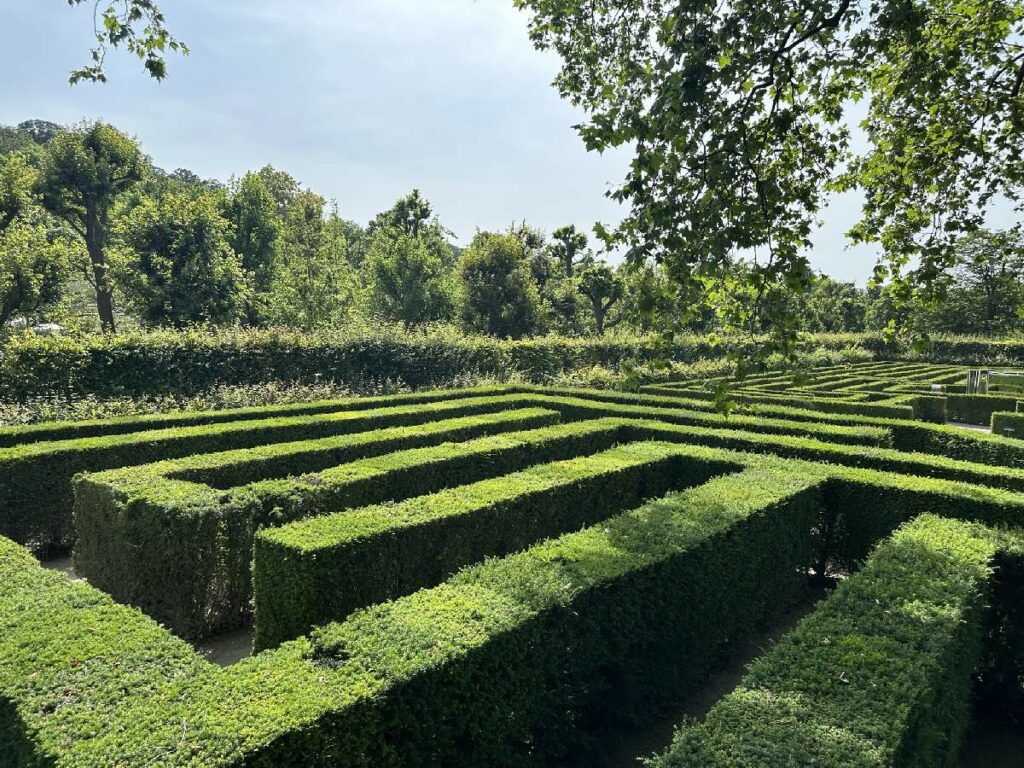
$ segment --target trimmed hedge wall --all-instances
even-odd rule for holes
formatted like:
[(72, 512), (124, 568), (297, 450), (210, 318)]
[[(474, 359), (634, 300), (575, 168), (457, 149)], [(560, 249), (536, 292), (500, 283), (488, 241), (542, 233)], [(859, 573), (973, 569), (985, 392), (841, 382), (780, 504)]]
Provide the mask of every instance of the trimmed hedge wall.
[[(449, 485), (499, 475), (538, 460), (552, 460), (612, 446), (616, 430), (544, 428), (558, 420), (557, 412), (527, 409), (373, 431), (317, 441), (263, 447), (82, 476), (76, 480), (75, 524), (78, 535), (74, 552), (75, 572), (120, 601), (134, 605), (187, 639), (202, 637), (239, 626), (250, 615), (252, 543), (256, 530), (309, 516), (432, 492)], [(261, 476), (269, 471), (283, 479), (268, 479), (227, 490), (169, 477), (193, 474), (199, 466), (223, 476), (226, 470), (236, 474), (243, 465)]]
[[(599, 366), (616, 369), (625, 361), (646, 361), (665, 358), (684, 363), (721, 357), (724, 349), (711, 344), (707, 336), (680, 336), (668, 347), (657, 337), (608, 336), (597, 338), (547, 337), (513, 341), (463, 335), (442, 329), (413, 334), (398, 327), (352, 327), (314, 334), (282, 330), (220, 332), (215, 334), (168, 331), (111, 335), (41, 337), (26, 333), (6, 336), (0, 346), (0, 398), (29, 398), (53, 394), (138, 395), (172, 392), (191, 393), (222, 384), (330, 379), (358, 387), (399, 380), (414, 388), (447, 385), (463, 376), (520, 376), (541, 383), (565, 372)], [(969, 365), (1024, 366), (1024, 341), (959, 337), (935, 337), (928, 352), (918, 356), (902, 343), (887, 342), (873, 334), (819, 334), (813, 339), (812, 349), (838, 352), (852, 347), (872, 354), (879, 360), (898, 360), (902, 358)]]
[(66, 546), (72, 542), (72, 479), (76, 473), (136, 465), (164, 458), (261, 445), (280, 441), (310, 439), (391, 426), (416, 424), (447, 416), (466, 415), (516, 407), (516, 399), (509, 396), (477, 397), (471, 392), (464, 396), (455, 392), (450, 400), (359, 411), (344, 410), (305, 416), (287, 416), (251, 421), (239, 421), (163, 429), (52, 442), (36, 442), (0, 449), (0, 534), (41, 550), (53, 545)]
[[(89, 585), (72, 583), (66, 576), (43, 568), (24, 548), (0, 537), (0, 766), (68, 766), (79, 741), (99, 734), (120, 720), (133, 705), (171, 690), (182, 682), (214, 671), (192, 648), (139, 612), (119, 604)], [(131, 750), (110, 754), (92, 765), (129, 765)]]
[(652, 764), (657, 768), (763, 768), (767, 766), (826, 766), (838, 768), (953, 766), (969, 719), (973, 671), (981, 660), (984, 610), (991, 590), (995, 537), (980, 527), (923, 515), (878, 548), (861, 572), (842, 584), (812, 615), (752, 666), (737, 689), (718, 703), (701, 724), (683, 727), (669, 752)]
[(1024, 439), (1024, 413), (1020, 412), (997, 412), (992, 414), (991, 421), (991, 430), (993, 434), (1006, 437), (1020, 439)]
[(889, 449), (826, 443), (805, 438), (666, 424), (660, 421), (607, 418), (514, 433), (507, 430), (542, 427), (558, 416), (554, 411), (527, 409), (323, 439), (205, 455), (83, 476), (76, 481), (76, 571), (123, 602), (136, 605), (180, 634), (195, 638), (236, 625), (249, 614), (253, 535), (256, 530), (315, 515), (423, 494), (517, 470), (526, 466), (606, 449), (615, 444), (654, 440), (701, 445), (966, 482), (1024, 492), (1024, 469), (975, 464), (924, 454), (909, 454)]
[(1003, 411), (1012, 411), (1016, 406), (1018, 396), (1007, 396), (985, 395), (981, 394), (971, 395), (949, 394), (947, 398), (947, 406), (951, 421), (989, 426), (993, 413)]
[(130, 696), (115, 720), (96, 712), (59, 732), (53, 711), (18, 709), (43, 742), (74, 743), (74, 764), (80, 768), (115, 764), (183, 766), (368, 766), (513, 765), (560, 758), (590, 732), (600, 732), (610, 718), (639, 717), (653, 702), (697, 686), (714, 667), (723, 646), (803, 591), (797, 569), (807, 561), (819, 501), (812, 482), (762, 467), (648, 504), (604, 523), (464, 571), (447, 584), (353, 614), (348, 620), (229, 668), (183, 677), (173, 689), (150, 696)]
[[(479, 389), (451, 390), (445, 400), (431, 392), (425, 400), (401, 396), (372, 399), (370, 410), (353, 410), (353, 401), (341, 401), (340, 408), (308, 415), (276, 415), (280, 410), (270, 410), (275, 418), (205, 422), (206, 414), (188, 415), (180, 426), (123, 433), (129, 420), (115, 422), (112, 433), (66, 440), (33, 441), (0, 449), (0, 534), (42, 551), (51, 546), (66, 547), (72, 542), (72, 479), (76, 474), (141, 464), (163, 459), (290, 441), (314, 439), (382, 427), (422, 423), (432, 419), (538, 406), (561, 412), (564, 418), (577, 419), (613, 416), (659, 418), (672, 423), (726, 427), (747, 427), (768, 433), (806, 435), (843, 443), (884, 445), (891, 441), (886, 427), (851, 424), (826, 424), (745, 416), (726, 417), (719, 414), (676, 407), (670, 408), (626, 404), (644, 402), (635, 396), (595, 395), (586, 390), (487, 387)], [(144, 417), (140, 422), (149, 427), (151, 420)], [(693, 400), (705, 410), (708, 404)], [(95, 424), (91, 429), (106, 429)]]
[(353, 611), (440, 583), (461, 567), (523, 548), (536, 541), (603, 520), (653, 496), (699, 484), (735, 465), (703, 461), (689, 447), (653, 442), (627, 444), (587, 456), (534, 466), (511, 474), (387, 505), (374, 506), (313, 518), (258, 532), (254, 543), (253, 588), (256, 607), (255, 648), (269, 648), (308, 632), (313, 627), (343, 618)]
[(440, 586), (351, 614), (346, 620), (223, 670), (186, 653), (181, 664), (175, 651), (184, 648), (135, 611), (111, 603), (92, 588), (43, 571), (15, 546), (0, 542), (0, 719), (4, 729), (0, 753), (14, 764), (74, 766), (78, 768), (164, 766), (269, 768), (280, 765), (416, 766), (459, 763), (507, 765), (564, 758), (584, 739), (609, 727), (608, 717), (642, 718), (666, 695), (692, 690), (716, 664), (724, 644), (800, 590), (799, 572), (829, 556), (839, 564), (878, 531), (884, 534), (925, 506), (1012, 526), (1024, 519), (1020, 494), (932, 479), (691, 446), (676, 446), (694, 461), (730, 474), (519, 553), (471, 567)]

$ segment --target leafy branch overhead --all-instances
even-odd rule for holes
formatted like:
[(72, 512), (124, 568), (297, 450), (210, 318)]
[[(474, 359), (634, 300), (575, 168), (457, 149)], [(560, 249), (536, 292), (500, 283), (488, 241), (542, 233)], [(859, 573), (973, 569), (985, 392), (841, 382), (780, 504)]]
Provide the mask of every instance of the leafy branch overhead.
[(92, 3), (94, 31), (97, 44), (91, 51), (91, 64), (72, 71), (69, 80), (72, 85), (82, 82), (106, 82), (105, 59), (109, 48), (124, 48), (139, 59), (150, 76), (158, 80), (165, 79), (167, 72), (165, 56), (168, 52), (188, 54), (189, 50), (186, 44), (174, 37), (166, 28), (164, 15), (153, 0), (66, 0), (71, 7)]
[[(629, 214), (611, 237), (628, 247), (635, 262), (653, 258), (662, 263), (672, 279), (695, 295), (717, 286), (724, 302), (731, 292), (722, 287), (737, 257), (753, 258), (753, 298), (740, 310), (753, 323), (773, 291), (804, 291), (813, 282), (807, 256), (811, 233), (830, 192), (858, 190), (865, 198), (862, 217), (849, 234), (854, 242), (877, 244), (882, 254), (875, 278), (888, 282), (897, 302), (925, 305), (940, 298), (941, 277), (953, 264), (957, 240), (978, 229), (991, 202), (1003, 198), (1019, 206), (1024, 178), (1024, 23), (1022, 0), (705, 0), (515, 0), (530, 16), (532, 40), (538, 47), (558, 52), (564, 63), (555, 83), (562, 95), (587, 112), (579, 131), (590, 150), (629, 146), (634, 154), (629, 173), (611, 197), (629, 204)], [(795, 328), (780, 317), (776, 332), (787, 337)], [(867, 141), (850, 142), (858, 125)]]

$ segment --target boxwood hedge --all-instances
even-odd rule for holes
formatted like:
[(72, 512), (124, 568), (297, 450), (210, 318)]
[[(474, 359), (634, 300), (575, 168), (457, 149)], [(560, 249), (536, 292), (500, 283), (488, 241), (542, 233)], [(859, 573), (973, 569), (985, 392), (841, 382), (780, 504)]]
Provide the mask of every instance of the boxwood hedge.
[(659, 421), (605, 418), (510, 434), (507, 430), (536, 428), (558, 416), (552, 411), (526, 409), (323, 439), (205, 455), (83, 476), (76, 482), (76, 571), (118, 599), (138, 606), (186, 637), (202, 636), (243, 622), (249, 612), (253, 535), (258, 529), (337, 510), (415, 496), (521, 469), (528, 465), (603, 450), (615, 444), (655, 440), (702, 445), (952, 480), (1012, 490), (1024, 490), (1024, 471), (874, 447), (833, 444), (807, 438), (667, 424)]
[(504, 476), (397, 502), (312, 518), (258, 532), (254, 543), (253, 588), (256, 606), (255, 647), (268, 648), (308, 632), (312, 627), (345, 617), (354, 610), (440, 583), (459, 568), (530, 545), (535, 541), (610, 517), (649, 497), (700, 484), (729, 468), (728, 463), (703, 461), (690, 447), (656, 442), (628, 444), (576, 458), (532, 466)]
[[(75, 524), (78, 535), (74, 552), (75, 571), (117, 599), (137, 606), (184, 637), (196, 638), (232, 628), (247, 619), (251, 597), (252, 540), (256, 529), (303, 517), (438, 490), (446, 485), (506, 473), (543, 457), (554, 459), (612, 445), (615, 430), (538, 429), (532, 432), (512, 431), (543, 427), (557, 422), (558, 413), (541, 409), (522, 409), (340, 436), (316, 441), (280, 444), (85, 475), (76, 480)], [(255, 482), (224, 490), (192, 480), (195, 474), (213, 475), (222, 482), (242, 468), (247, 468)]]
[(991, 590), (995, 546), (992, 534), (978, 526), (922, 515), (877, 549), (862, 571), (843, 584), (813, 614), (749, 669), (740, 686), (717, 704), (702, 723), (682, 728), (669, 752), (653, 763), (655, 767), (760, 768), (767, 766), (828, 766), (832, 768), (875, 768), (955, 765), (960, 741), (968, 723), (973, 673), (981, 660), (985, 610)]

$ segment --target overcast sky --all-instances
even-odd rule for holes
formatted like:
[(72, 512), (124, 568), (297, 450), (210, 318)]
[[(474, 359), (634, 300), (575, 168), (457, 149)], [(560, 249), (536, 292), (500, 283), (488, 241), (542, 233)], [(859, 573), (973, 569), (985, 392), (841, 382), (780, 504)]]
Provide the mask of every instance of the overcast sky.
[[(72, 10), (65, 0), (0, 0), (0, 123), (13, 124), (32, 117), (67, 123), (99, 117), (138, 137), (145, 151), (165, 170), (186, 167), (203, 176), (222, 180), (271, 163), (340, 205), (343, 216), (364, 222), (414, 187), (419, 187), (463, 244), (477, 229), (499, 229), (521, 219), (548, 232), (568, 222), (588, 231), (596, 220), (614, 224), (622, 214), (603, 193), (624, 176), (628, 155), (587, 153), (572, 127), (581, 117), (550, 86), (559, 61), (531, 48), (524, 16), (504, 0), (162, 0), (171, 31), (191, 45), (191, 57), (169, 59), (170, 77), (160, 85), (144, 75), (138, 62), (116, 51), (108, 58), (110, 83), (68, 87), (68, 71), (85, 63), (91, 43), (91, 2)], [(864, 283), (875, 261), (872, 249), (847, 250), (842, 234), (857, 217), (857, 199), (845, 197), (828, 207), (812, 258), (815, 267), (842, 279)]]

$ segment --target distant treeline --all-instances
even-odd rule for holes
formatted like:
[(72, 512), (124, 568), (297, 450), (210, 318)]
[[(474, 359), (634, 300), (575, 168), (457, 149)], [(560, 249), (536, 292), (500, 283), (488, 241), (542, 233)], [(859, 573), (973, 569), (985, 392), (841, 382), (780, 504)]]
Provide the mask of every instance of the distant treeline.
[[(613, 328), (639, 334), (668, 328), (684, 332), (730, 331), (729, 318), (721, 316), (711, 297), (682, 299), (679, 287), (654, 263), (610, 265), (589, 247), (588, 237), (570, 224), (547, 235), (522, 221), (501, 232), (480, 232), (462, 250), (417, 189), (364, 225), (344, 218), (337, 205), (307, 188), (289, 174), (269, 166), (224, 182), (204, 179), (184, 168), (169, 173), (154, 165), (135, 140), (103, 122), (66, 127), (34, 119), (14, 127), (0, 127), (0, 330), (51, 323), (84, 331), (203, 326), (323, 330), (367, 320), (402, 323), (407, 329), (442, 321), (466, 332), (515, 339), (554, 333), (570, 337), (599, 336)], [(981, 232), (965, 241), (958, 266), (943, 278), (941, 300), (915, 318), (914, 326), (934, 332), (1013, 333), (1024, 326), (1024, 249), (1017, 234)], [(884, 288), (864, 289), (820, 275), (809, 293), (794, 295), (782, 286), (767, 295), (744, 297), (754, 281), (742, 279), (750, 265), (737, 261), (734, 289), (743, 303), (765, 308), (765, 318), (777, 317), (779, 304), (787, 304), (804, 331), (837, 333), (881, 330), (899, 321), (897, 304)]]

